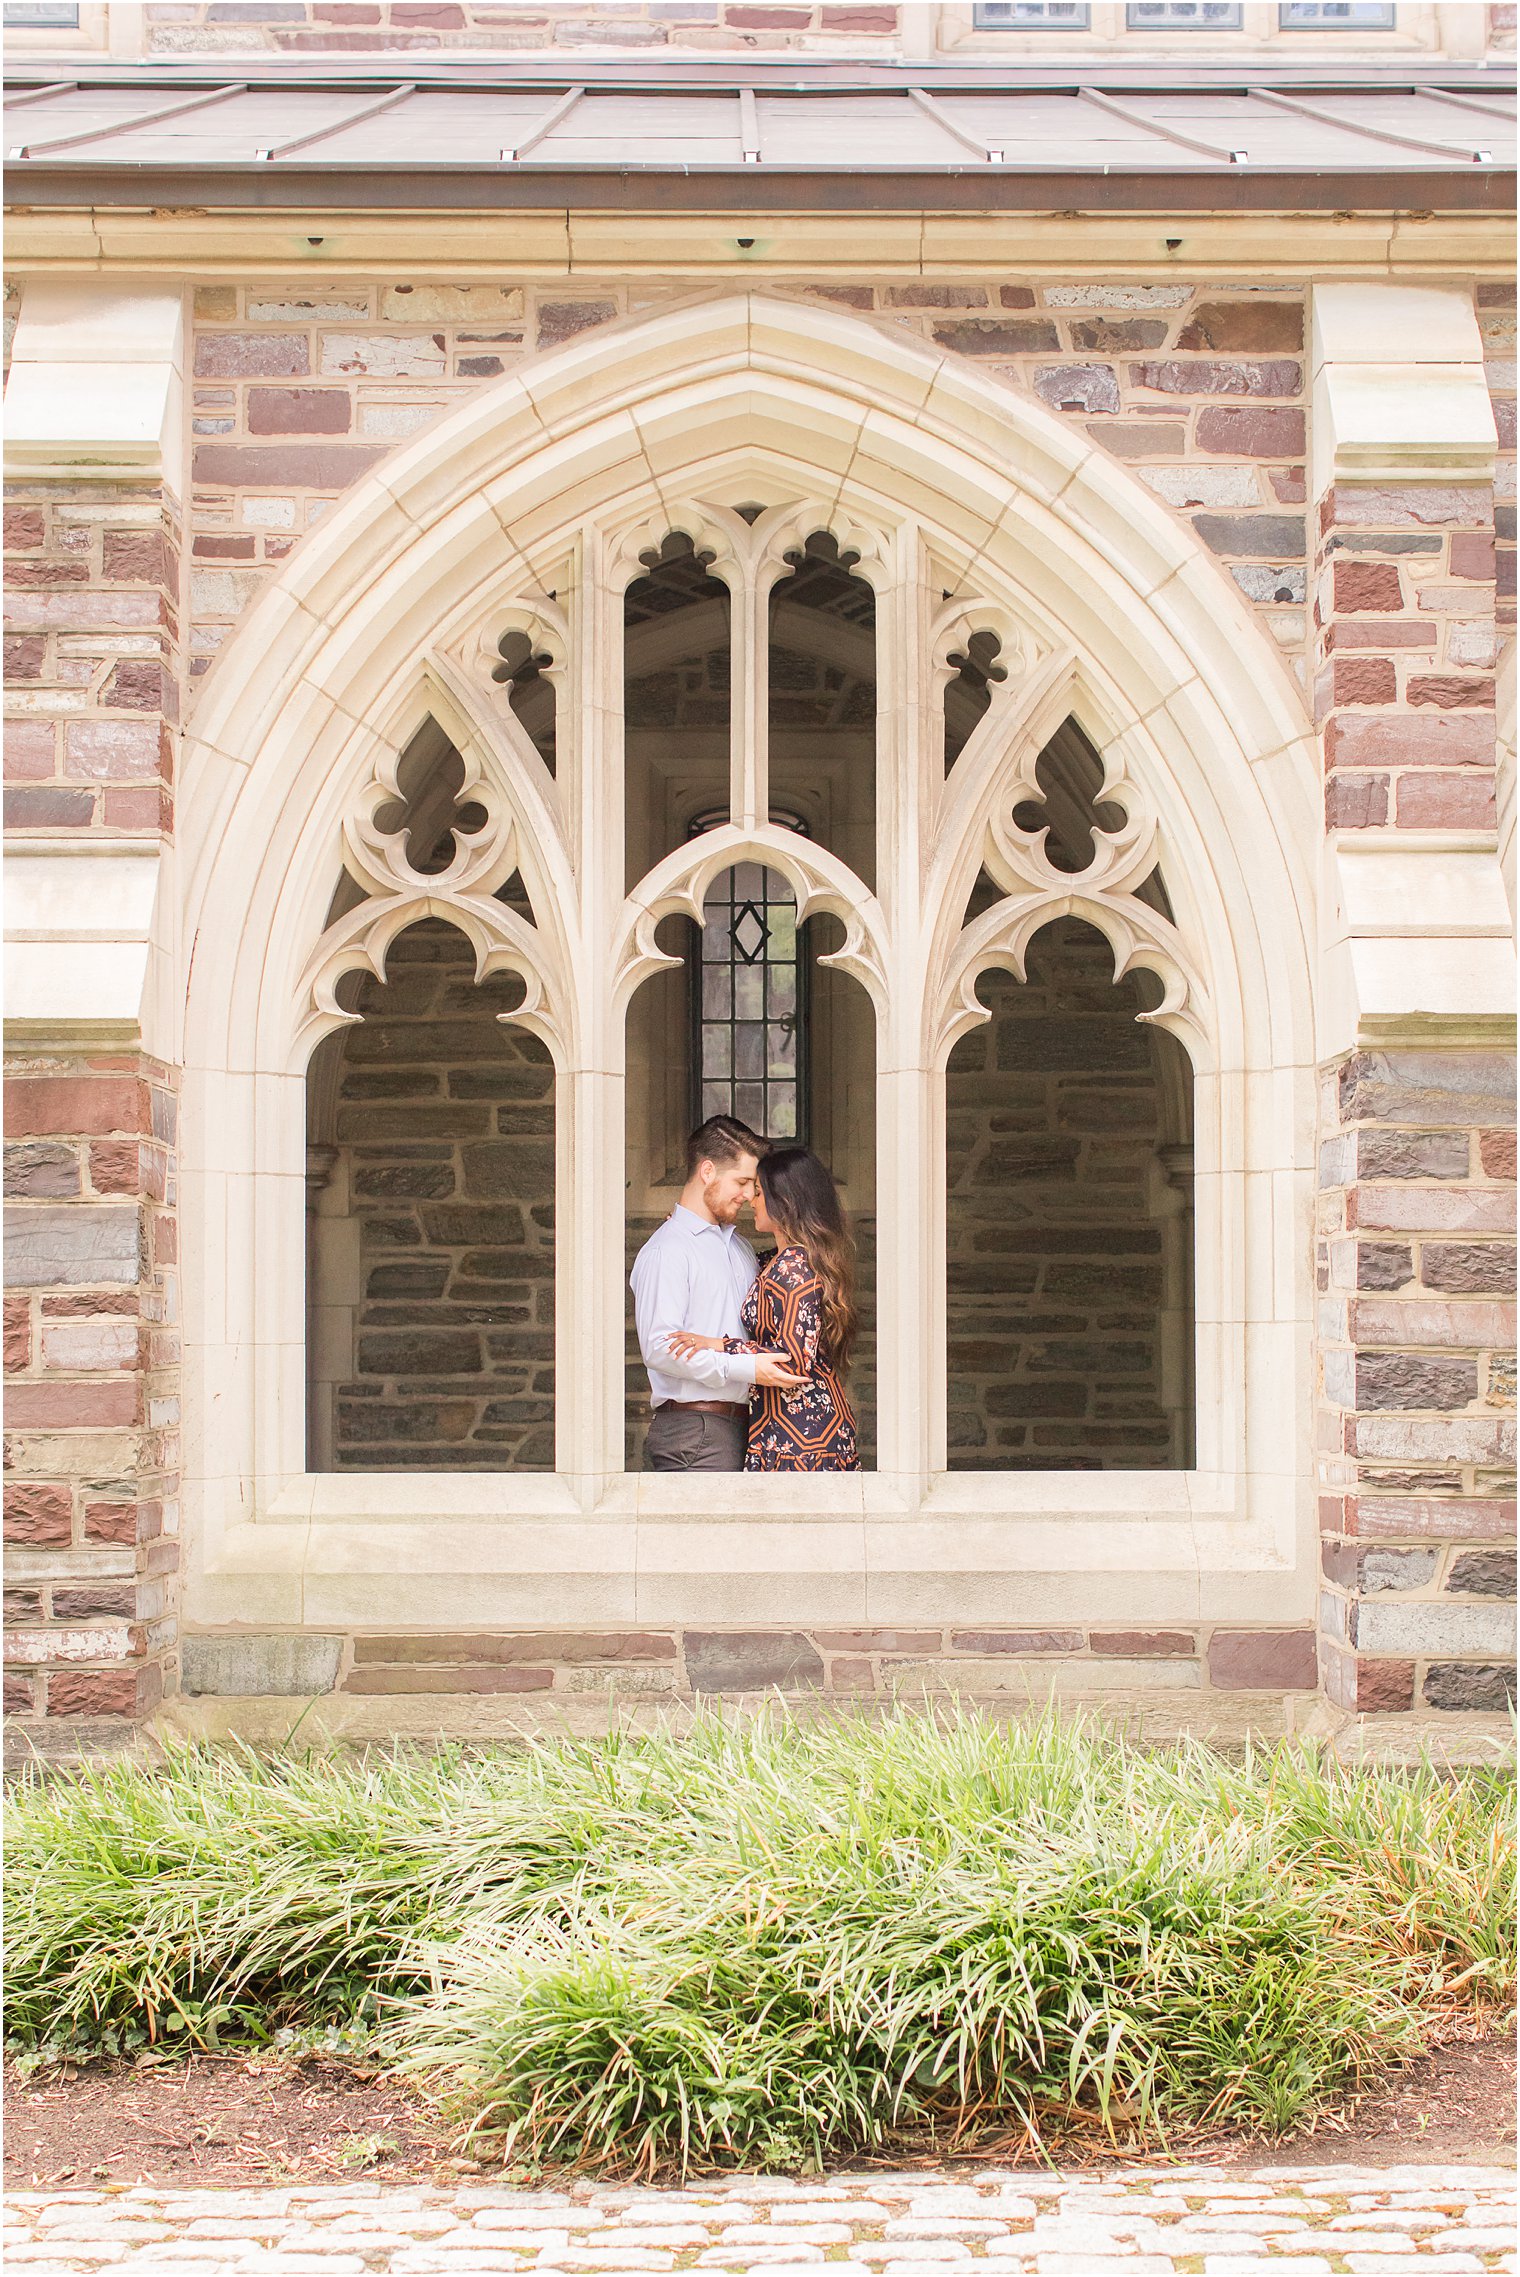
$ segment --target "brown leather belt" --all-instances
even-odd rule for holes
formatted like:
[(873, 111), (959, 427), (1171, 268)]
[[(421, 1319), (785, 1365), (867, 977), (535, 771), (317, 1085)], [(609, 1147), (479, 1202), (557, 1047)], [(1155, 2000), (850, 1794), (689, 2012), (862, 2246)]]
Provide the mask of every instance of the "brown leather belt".
[(662, 1413), (672, 1408), (725, 1418), (738, 1422), (748, 1421), (748, 1403), (731, 1403), (708, 1400), (692, 1401), (669, 1401), (657, 1404), (655, 1413)]

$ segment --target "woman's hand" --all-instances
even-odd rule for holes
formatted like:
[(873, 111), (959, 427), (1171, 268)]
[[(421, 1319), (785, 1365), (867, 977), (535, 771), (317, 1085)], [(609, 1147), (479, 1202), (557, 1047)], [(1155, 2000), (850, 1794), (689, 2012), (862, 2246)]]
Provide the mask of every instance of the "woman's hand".
[(717, 1336), (706, 1336), (682, 1329), (671, 1332), (666, 1340), (667, 1350), (679, 1359), (689, 1359), (698, 1351), (722, 1352), (725, 1348), (724, 1339)]

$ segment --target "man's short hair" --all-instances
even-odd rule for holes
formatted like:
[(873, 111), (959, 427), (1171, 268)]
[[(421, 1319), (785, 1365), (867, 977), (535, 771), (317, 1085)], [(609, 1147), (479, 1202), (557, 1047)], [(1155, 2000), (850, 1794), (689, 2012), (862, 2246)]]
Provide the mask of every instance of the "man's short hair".
[(705, 1160), (720, 1166), (748, 1154), (758, 1158), (768, 1152), (768, 1142), (736, 1118), (720, 1114), (707, 1119), (690, 1134), (686, 1151), (686, 1175), (688, 1180), (696, 1176), (699, 1165)]

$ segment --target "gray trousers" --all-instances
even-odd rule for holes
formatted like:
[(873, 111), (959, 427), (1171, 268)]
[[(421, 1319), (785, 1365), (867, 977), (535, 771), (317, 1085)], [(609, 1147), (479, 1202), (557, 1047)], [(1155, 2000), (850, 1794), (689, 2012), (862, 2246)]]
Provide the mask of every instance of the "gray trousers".
[(646, 1466), (655, 1471), (738, 1471), (743, 1469), (748, 1430), (744, 1420), (701, 1413), (672, 1401), (657, 1409), (651, 1421), (645, 1443)]

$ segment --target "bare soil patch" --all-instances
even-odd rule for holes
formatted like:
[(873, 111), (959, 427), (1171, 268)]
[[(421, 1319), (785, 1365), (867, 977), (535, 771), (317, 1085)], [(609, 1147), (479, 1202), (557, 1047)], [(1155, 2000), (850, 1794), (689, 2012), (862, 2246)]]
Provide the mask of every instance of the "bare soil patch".
[[(487, 2171), (457, 2156), (426, 2104), (401, 2083), (331, 2062), (284, 2063), (265, 2058), (199, 2056), (175, 2065), (62, 2067), (23, 2078), (6, 2069), (5, 2180), (13, 2188), (198, 2184), (220, 2186), (337, 2182), (352, 2177), (445, 2184)], [(1270, 2143), (1237, 2134), (1201, 2134), (1174, 2144), (1169, 2159), (1244, 2165), (1514, 2164), (1516, 2148), (1516, 2052), (1513, 2034), (1451, 2039), (1371, 2093), (1345, 2102), (1310, 2130)], [(898, 2169), (1036, 2162), (1027, 2145), (982, 2140), (960, 2160), (940, 2147), (880, 2162)], [(1114, 2155), (1101, 2138), (1069, 2137), (1052, 2150), (1062, 2167), (1109, 2165)]]

